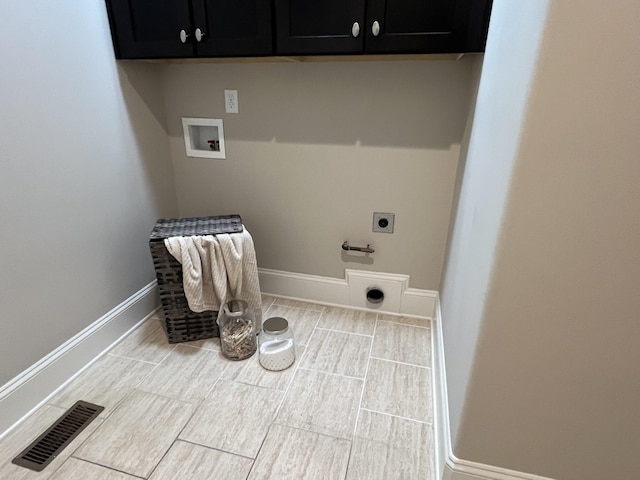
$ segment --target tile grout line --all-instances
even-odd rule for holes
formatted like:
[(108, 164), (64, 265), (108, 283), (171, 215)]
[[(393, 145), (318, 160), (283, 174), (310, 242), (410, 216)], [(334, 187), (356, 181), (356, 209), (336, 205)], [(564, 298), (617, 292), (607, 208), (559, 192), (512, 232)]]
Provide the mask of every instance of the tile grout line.
[(121, 473), (135, 478), (145, 479), (149, 477), (143, 477), (123, 470), (119, 470), (115, 468), (93, 461), (70, 455), (60, 466), (60, 467), (53, 472), (52, 475), (59, 471), (69, 458), (73, 458), (76, 460), (97, 466), (111, 471)]
[(371, 358), (371, 354), (373, 350), (373, 346), (375, 341), (375, 335), (377, 330), (378, 322), (378, 314), (376, 314), (376, 318), (371, 342), (369, 348), (369, 352), (367, 358), (367, 364), (365, 370), (364, 377), (362, 380), (362, 386), (360, 398), (356, 414), (356, 418), (352, 432), (351, 445), (347, 462), (347, 468), (345, 472), (345, 480), (349, 473), (349, 466), (351, 462), (351, 456), (353, 449), (353, 445), (356, 438), (356, 434), (365, 391), (366, 387), (366, 381), (369, 369)]
[[(201, 401), (178, 434), (165, 454), (166, 455), (175, 442), (180, 441), (212, 450), (218, 451), (227, 454), (251, 460), (252, 464), (246, 478), (248, 478), (255, 463), (255, 461), (263, 445), (274, 421), (270, 426), (256, 454), (256, 458), (249, 457), (236, 453), (227, 451), (202, 444), (186, 439), (180, 438), (180, 436), (196, 414), (199, 409), (206, 401), (213, 391), (216, 385), (221, 382), (226, 382), (237, 383), (243, 385), (247, 385), (252, 387), (263, 388), (277, 392), (282, 393), (284, 399), (284, 392), (276, 389), (240, 382), (233, 379), (224, 377), (225, 367), (216, 380), (210, 388), (207, 394)], [(153, 470), (155, 470), (162, 460), (162, 458)], [(275, 413), (273, 419), (275, 422)]]
[(175, 442), (181, 442), (200, 447), (204, 448), (229, 455), (231, 455), (250, 460), (253, 462), (255, 459), (251, 457), (237, 453), (233, 453), (219, 448), (213, 447), (203, 444), (189, 440), (184, 439), (176, 438)]
[[(153, 393), (138, 389), (148, 377), (160, 367), (160, 363), (156, 363), (118, 355), (114, 355), (108, 352), (103, 358), (110, 357), (121, 358), (148, 365), (153, 365), (153, 368), (140, 378), (135, 384), (131, 384), (131, 389), (127, 392), (114, 404), (112, 408), (108, 409), (106, 413), (102, 412), (97, 418), (101, 418), (103, 423), (110, 418), (113, 413), (118, 410), (121, 404), (136, 390), (147, 393)], [(45, 405), (67, 409), (71, 407), (49, 402)], [(162, 360), (164, 361), (175, 348), (175, 345), (171, 350)], [(52, 398), (53, 401), (57, 396)], [(65, 389), (69, 387), (70, 383)]]
[[(221, 351), (220, 348), (211, 348), (203, 347), (192, 345), (185, 344), (182, 346), (193, 349), (204, 350), (212, 352), (219, 352)], [(219, 337), (214, 337), (217, 338)]]
[(249, 478), (256, 464), (256, 461), (260, 454), (268, 436), (270, 433), (273, 425), (276, 425), (276, 421), (282, 406), (300, 368), (300, 365), (308, 349), (308, 346), (315, 331), (318, 323), (324, 313), (324, 309), (317, 318), (312, 332), (300, 358), (296, 362), (295, 370), (288, 383), (286, 388), (282, 394), (282, 397), (273, 415), (271, 423), (256, 454), (251, 467), (246, 478)]
[(279, 413), (292, 384), (293, 383), (298, 372), (301, 368), (300, 366), (308, 350), (308, 345), (309, 345), (318, 324), (324, 313), (323, 311), (316, 320), (312, 333), (309, 338), (303, 352), (303, 354), (300, 358), (296, 363), (296, 367), (291, 379), (288, 384), (285, 390), (282, 398), (275, 412), (274, 417), (274, 423)]
[(342, 330), (337, 329), (333, 328), (318, 327), (315, 329), (319, 330), (323, 330), (338, 333), (346, 334), (351, 335), (355, 335), (364, 337), (373, 338), (373, 334), (370, 335), (353, 332)]
[[(137, 390), (139, 386), (143, 383), (145, 379), (151, 375), (161, 364), (137, 359), (123, 356), (115, 355), (107, 352), (99, 361), (110, 356), (112, 357), (124, 359), (148, 365), (153, 365), (152, 369), (139, 379), (137, 383), (131, 385), (131, 390), (125, 393), (120, 400), (115, 403), (106, 413), (102, 412), (98, 418), (101, 418), (103, 422), (106, 421), (129, 395), (132, 391)], [(62, 390), (48, 402), (45, 405), (66, 409), (70, 408), (70, 406), (65, 406), (60, 404), (52, 403), (62, 395)], [(80, 376), (67, 385), (64, 390), (69, 388), (80, 378)], [(84, 374), (90, 371), (95, 365), (94, 364), (82, 374)]]
[[(73, 451), (71, 454), (52, 471), (50, 477), (52, 477), (68, 462), (70, 458), (74, 458), (76, 460), (81, 461), (83, 461), (73, 456)], [(52, 460), (55, 461), (55, 460), (56, 459)]]
[[(172, 401), (180, 402), (193, 406), (193, 411), (180, 430), (173, 439), (168, 449), (164, 452), (147, 477), (139, 477), (129, 472), (122, 472), (137, 478), (149, 478), (155, 471), (177, 441), (180, 440), (180, 436), (191, 420), (200, 408), (215, 386), (222, 378), (222, 371), (218, 376), (215, 381), (209, 389), (206, 395), (197, 402), (192, 402), (172, 397), (155, 392), (149, 392), (140, 388), (143, 383), (156, 369), (160, 367), (159, 362), (156, 366), (136, 384), (120, 401), (112, 410), (108, 417), (88, 436), (82, 444), (88, 441), (104, 423), (115, 411), (120, 409), (123, 403), (136, 392), (152, 395)], [(163, 361), (177, 348), (177, 344), (163, 359)], [(101, 464), (101, 466), (120, 472), (118, 470)], [(87, 460), (77, 457), (73, 457), (79, 460), (87, 461)], [(74, 454), (80, 447), (81, 445), (74, 450)]]
[[(159, 460), (153, 467), (147, 476), (142, 478), (150, 478), (155, 472), (159, 466), (163, 461), (167, 455), (168, 453), (173, 447), (178, 439), (177, 435), (171, 443), (171, 444), (163, 454)], [(195, 411), (194, 409), (194, 413), (195, 415)], [(189, 422), (191, 418), (192, 417), (190, 417)], [(186, 427), (186, 422), (185, 425)]]
[[(145, 381), (157, 370), (161, 368), (162, 364), (158, 363), (144, 376), (132, 388), (121, 400), (117, 405), (118, 406), (130, 395), (135, 391), (155, 395), (160, 397), (193, 405), (195, 409), (194, 412), (199, 408), (211, 391), (216, 382), (221, 378), (222, 371), (218, 376), (202, 399), (201, 399), (196, 402), (173, 397), (155, 392), (148, 391), (142, 388)], [(176, 344), (172, 350), (163, 358), (162, 362), (168, 358), (170, 354), (177, 350), (178, 344)], [(113, 412), (113, 411), (109, 414), (109, 418)]]
[[(56, 469), (51, 472), (52, 477), (70, 458), (85, 461), (73, 455), (95, 434), (95, 433), (105, 422), (106, 418), (102, 418), (98, 416), (93, 421), (99, 420), (100, 422), (92, 431), (88, 432), (86, 437), (81, 441), (73, 449), (69, 451), (69, 455), (67, 457), (64, 461), (60, 463)], [(83, 433), (79, 433), (81, 434), (73, 440), (66, 448), (71, 447), (75, 441), (80, 439)], [(52, 405), (48, 405), (49, 407), (64, 408)], [(63, 411), (69, 411), (68, 407), (67, 409)], [(32, 441), (38, 437), (34, 437)], [(103, 467), (103, 465), (99, 465)]]
[[(276, 302), (272, 303), (267, 311), (272, 307), (276, 307), (293, 309), (300, 310), (305, 310), (313, 312), (324, 313), (324, 312), (326, 308), (322, 305), (319, 309), (313, 308), (306, 308), (303, 306), (299, 306), (283, 305)], [(314, 304), (310, 304), (308, 305), (312, 305)]]
[(160, 364), (159, 362), (153, 362), (145, 360), (141, 360), (136, 358), (123, 355), (114, 354), (107, 352), (106, 356), (121, 358), (138, 362), (152, 365), (156, 366)]
[[(256, 459), (259, 454), (270, 431), (272, 426), (275, 422), (277, 416), (284, 401), (306, 351), (307, 347), (305, 344), (303, 353), (296, 363), (295, 370), (284, 391), (280, 390), (241, 382), (224, 376), (225, 368), (216, 380), (205, 397), (196, 408), (196, 410), (185, 424), (174, 441), (185, 441), (199, 446), (200, 444), (179, 438), (186, 427), (191, 421), (196, 412), (211, 394), (211, 393), (217, 384), (222, 381), (227, 381), (260, 388), (265, 388), (282, 394), (282, 397), (273, 415), (271, 424), (256, 454)], [(223, 450), (218, 450), (220, 451), (252, 460), (252, 466), (248, 474), (247, 479), (250, 474), (255, 464), (255, 458), (248, 457), (231, 452), (227, 452)], [(321, 312), (314, 325), (314, 331), (317, 324), (322, 314)], [(207, 448), (212, 448), (205, 445), (201, 445)], [(259, 351), (255, 353), (259, 356)], [(201, 347), (193, 347), (197, 349)]]
[[(379, 320), (379, 322), (392, 324), (393, 325), (397, 325), (401, 326), (418, 328), (427, 330), (431, 330), (431, 326), (427, 326), (417, 325), (399, 322), (389, 321), (391, 320)], [(431, 323), (429, 318), (428, 322)]]
[[(305, 367), (300, 367), (300, 370), (306, 371), (315, 372), (332, 376), (340, 377), (355, 380), (364, 381), (366, 377), (356, 377), (337, 373), (329, 372), (321, 370)], [(365, 374), (366, 376), (366, 371)]]
[(404, 362), (393, 360), (383, 358), (379, 357), (371, 356), (371, 360), (372, 359), (385, 362), (394, 363), (407, 366), (419, 368), (424, 369), (432, 370), (432, 366), (426, 366), (420, 365)]
[(109, 352), (106, 354), (108, 355), (121, 358), (126, 358), (131, 360), (135, 360), (140, 362), (149, 363), (157, 365), (159, 365), (177, 348), (175, 347), (179, 344), (168, 344), (173, 346), (172, 347), (157, 363), (148, 361), (141, 360), (123, 355), (120, 355)]
[(302, 431), (308, 433), (320, 436), (351, 442), (349, 438), (331, 433), (321, 432), (315, 431), (311, 429), (300, 426), (295, 426), (289, 425), (285, 423), (274, 422), (273, 425), (275, 425), (289, 429)]
[[(239, 455), (241, 457), (250, 459), (252, 463), (250, 468), (246, 475), (245, 480), (249, 478), (256, 464), (256, 460), (258, 457), (270, 432), (272, 427), (275, 423), (277, 416), (296, 374), (300, 363), (306, 351), (307, 346), (303, 345), (304, 347), (302, 356), (297, 360), (294, 372), (289, 381), (285, 390), (283, 391), (272, 389), (275, 391), (282, 392), (282, 397), (273, 415), (271, 423), (255, 455), (255, 458), (246, 457)], [(274, 298), (270, 305), (263, 311), (263, 317), (265, 317), (271, 307), (275, 305), (277, 298)], [(259, 351), (255, 353), (259, 355)], [(317, 318), (316, 323), (317, 325), (318, 320)], [(235, 381), (234, 379), (229, 381)]]
[(201, 401), (194, 409), (192, 413), (184, 424), (180, 430), (176, 435), (171, 445), (163, 455), (159, 462), (157, 463), (152, 472), (153, 473), (157, 467), (162, 461), (168, 452), (173, 446), (177, 440), (181, 440), (180, 436), (192, 420), (218, 383), (219, 382), (224, 379), (221, 378), (220, 374), (209, 390), (207, 394)]
[(432, 422), (428, 422), (411, 418), (388, 413), (375, 410), (367, 408), (361, 408), (361, 410), (386, 416), (408, 421), (422, 424), (430, 426), (434, 425), (433, 424)]
[[(74, 451), (71, 455), (76, 459), (89, 462), (109, 469), (115, 471), (120, 472), (139, 478), (149, 478), (153, 473), (179, 438), (179, 436), (196, 413), (200, 406), (204, 401), (204, 397), (197, 405), (189, 402), (153, 392), (146, 392), (148, 391), (137, 389), (145, 379), (143, 379), (126, 394), (121, 400), (112, 410), (109, 416), (105, 419), (103, 421)], [(163, 454), (159, 461), (155, 464), (147, 477), (141, 477), (132, 473), (120, 470), (94, 462), (85, 459), (80, 457), (75, 457), (74, 455), (90, 438), (94, 436), (99, 429), (116, 410), (119, 410), (128, 397), (132, 396), (136, 392), (142, 393), (159, 397), (172, 401), (184, 403), (191, 405), (194, 407), (192, 414), (174, 438), (169, 447)], [(214, 385), (220, 380), (219, 376)], [(150, 372), (147, 376), (151, 374)]]
[[(272, 299), (270, 303), (265, 307), (264, 302), (262, 305), (262, 309), (263, 317), (264, 317), (269, 308), (275, 303), (276, 298), (272, 296), (268, 296)], [(262, 293), (261, 295), (261, 299), (262, 301), (264, 296)]]

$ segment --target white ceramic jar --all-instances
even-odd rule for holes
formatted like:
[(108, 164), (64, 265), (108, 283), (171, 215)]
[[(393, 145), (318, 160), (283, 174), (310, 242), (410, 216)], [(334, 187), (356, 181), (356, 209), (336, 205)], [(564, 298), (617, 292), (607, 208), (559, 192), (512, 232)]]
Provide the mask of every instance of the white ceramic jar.
[(293, 332), (289, 328), (287, 320), (281, 317), (273, 317), (264, 321), (262, 325), (262, 330), (260, 334), (259, 360), (261, 365), (267, 370), (278, 371), (289, 368), (295, 362), (295, 348)]

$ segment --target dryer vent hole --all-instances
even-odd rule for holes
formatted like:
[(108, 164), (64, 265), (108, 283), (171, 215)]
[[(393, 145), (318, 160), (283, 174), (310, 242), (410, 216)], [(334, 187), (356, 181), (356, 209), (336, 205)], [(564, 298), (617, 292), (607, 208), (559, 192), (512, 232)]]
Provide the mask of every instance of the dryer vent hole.
[(381, 304), (384, 299), (384, 294), (382, 290), (376, 287), (372, 287), (368, 289), (367, 288), (366, 297), (368, 302), (374, 304)]

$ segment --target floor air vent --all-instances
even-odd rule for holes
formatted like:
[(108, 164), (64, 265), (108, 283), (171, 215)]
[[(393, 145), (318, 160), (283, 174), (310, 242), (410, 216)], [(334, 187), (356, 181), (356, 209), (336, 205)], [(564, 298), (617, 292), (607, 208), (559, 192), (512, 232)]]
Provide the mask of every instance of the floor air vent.
[(39, 437), (13, 460), (12, 463), (35, 471), (41, 471), (80, 433), (103, 411), (103, 407), (79, 400)]

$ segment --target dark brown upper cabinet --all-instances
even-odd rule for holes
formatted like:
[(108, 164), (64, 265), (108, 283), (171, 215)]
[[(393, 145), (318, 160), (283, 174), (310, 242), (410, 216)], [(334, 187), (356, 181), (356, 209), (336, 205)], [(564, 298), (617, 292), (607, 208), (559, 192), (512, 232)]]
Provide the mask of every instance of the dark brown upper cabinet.
[(272, 8), (270, 0), (107, 0), (107, 5), (116, 57), (122, 59), (176, 58), (242, 56), (264, 56), (273, 54), (272, 17)]
[(275, 0), (276, 38), (276, 54), (281, 55), (383, 54), (448, 53), (483, 52), (487, 31), (491, 0)]

